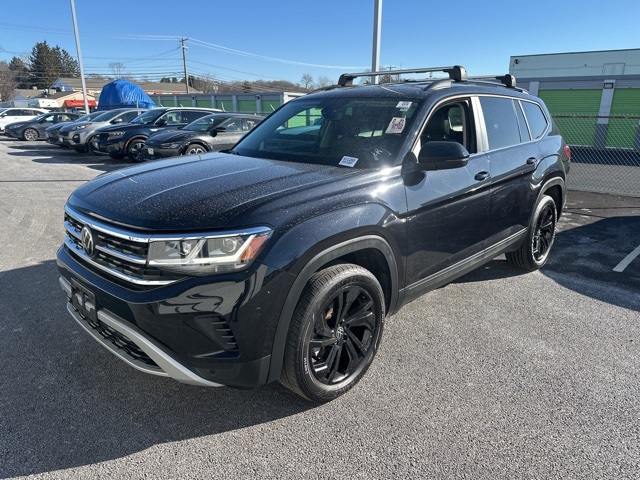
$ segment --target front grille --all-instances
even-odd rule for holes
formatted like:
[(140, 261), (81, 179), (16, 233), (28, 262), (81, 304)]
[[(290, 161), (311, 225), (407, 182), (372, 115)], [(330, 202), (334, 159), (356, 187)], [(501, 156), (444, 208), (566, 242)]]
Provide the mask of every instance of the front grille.
[(60, 136), (67, 137), (69, 136), (70, 132), (66, 131), (62, 131), (61, 133), (60, 131)]
[[(149, 236), (125, 231), (121, 229), (82, 215), (66, 206), (65, 213), (65, 228), (67, 232), (65, 243), (70, 252), (86, 264), (119, 279), (132, 284), (149, 286), (164, 285), (177, 281), (182, 277), (173, 273), (147, 265), (149, 242)], [(83, 240), (83, 231), (86, 228), (92, 240), (87, 246)], [(93, 251), (87, 252), (87, 247)]]

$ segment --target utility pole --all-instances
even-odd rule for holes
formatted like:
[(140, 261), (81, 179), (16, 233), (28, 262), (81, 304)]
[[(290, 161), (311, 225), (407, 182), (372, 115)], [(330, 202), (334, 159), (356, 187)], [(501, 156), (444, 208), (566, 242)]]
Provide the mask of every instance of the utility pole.
[(77, 49), (80, 72), (81, 77), (82, 89), (83, 96), (84, 100), (85, 114), (89, 114), (89, 108), (88, 103), (86, 86), (83, 65), (80, 42), (77, 25), (76, 14), (75, 9), (74, 0), (70, 0), (72, 15), (73, 24)]
[[(372, 62), (371, 72), (377, 72), (379, 68), (380, 50), (381, 21), (382, 7), (382, 0), (374, 0), (375, 3), (374, 8), (374, 18), (373, 39)], [(378, 76), (372, 76), (370, 81), (374, 84), (378, 83)]]
[(184, 42), (189, 39), (184, 37), (180, 39), (181, 43), (181, 47), (183, 56), (183, 60), (184, 72), (186, 88), (186, 93), (189, 94), (189, 80), (187, 70), (186, 55), (186, 51), (187, 47), (185, 47)]

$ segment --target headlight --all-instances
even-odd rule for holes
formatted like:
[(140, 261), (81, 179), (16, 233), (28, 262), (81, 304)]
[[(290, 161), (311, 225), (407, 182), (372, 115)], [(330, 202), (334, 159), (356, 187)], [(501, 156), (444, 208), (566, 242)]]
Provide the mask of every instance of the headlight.
[(78, 130), (83, 129), (89, 126), (90, 125), (88, 122), (87, 124), (83, 124), (75, 126), (74, 126), (73, 130)]
[(260, 227), (238, 232), (232, 232), (201, 236), (192, 236), (152, 239), (149, 247), (148, 264), (170, 271), (190, 275), (201, 275), (239, 271), (248, 267), (255, 259), (270, 236), (272, 230), (266, 227)]
[(166, 149), (175, 149), (177, 148), (182, 144), (178, 142), (177, 143), (173, 142), (175, 143), (165, 143), (160, 145), (161, 148)]

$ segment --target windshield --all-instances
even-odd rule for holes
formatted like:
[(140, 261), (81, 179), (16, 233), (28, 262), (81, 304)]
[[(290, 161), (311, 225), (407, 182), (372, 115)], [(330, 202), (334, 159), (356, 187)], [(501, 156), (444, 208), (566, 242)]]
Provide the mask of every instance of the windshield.
[(289, 161), (360, 168), (375, 168), (393, 164), (413, 122), (420, 102), (397, 97), (389, 98), (303, 98), (289, 102), (261, 123), (233, 148), (233, 153), (254, 157), (278, 159)]
[(122, 111), (118, 110), (110, 110), (112, 111), (103, 112), (91, 120), (94, 122), (105, 122), (109, 121), (118, 115), (122, 113)]
[(92, 113), (82, 116), (75, 120), (75, 122), (86, 122), (95, 120), (98, 116), (102, 115), (106, 112), (92, 112)]
[(156, 121), (158, 117), (164, 113), (164, 110), (150, 110), (145, 112), (133, 119), (130, 123), (133, 124), (139, 124), (148, 125), (152, 124)]
[(229, 117), (227, 116), (207, 115), (185, 126), (183, 130), (195, 131), (202, 132), (206, 132), (220, 124)]

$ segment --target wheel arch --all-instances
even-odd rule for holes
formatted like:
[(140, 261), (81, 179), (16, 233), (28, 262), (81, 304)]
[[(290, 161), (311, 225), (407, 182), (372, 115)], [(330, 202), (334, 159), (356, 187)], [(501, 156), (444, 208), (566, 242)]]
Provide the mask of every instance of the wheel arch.
[(542, 188), (537, 202), (539, 202), (542, 195), (546, 195), (551, 197), (556, 205), (557, 213), (557, 217), (560, 218), (566, 199), (566, 189), (564, 180), (559, 177), (555, 177), (545, 183)]
[(399, 282), (398, 267), (393, 250), (385, 239), (376, 235), (366, 235), (339, 243), (315, 254), (304, 266), (295, 279), (286, 299), (280, 315), (273, 342), (270, 367), (267, 382), (277, 380), (282, 369), (287, 337), (292, 316), (300, 298), (313, 275), (327, 266), (339, 263), (352, 263), (363, 267), (372, 272), (381, 284), (385, 297), (387, 315), (395, 311), (399, 302)]

